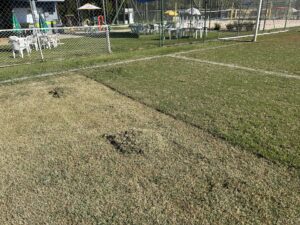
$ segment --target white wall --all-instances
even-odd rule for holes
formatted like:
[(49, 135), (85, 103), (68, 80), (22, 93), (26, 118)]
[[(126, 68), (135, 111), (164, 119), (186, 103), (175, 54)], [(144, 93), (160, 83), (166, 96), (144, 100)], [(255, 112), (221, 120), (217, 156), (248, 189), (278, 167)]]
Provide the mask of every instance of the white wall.
[[(21, 23), (33, 23), (33, 20), (32, 15), (30, 9), (31, 8), (15, 8), (13, 9), (20, 24)], [(56, 10), (51, 14), (47, 12), (46, 12), (41, 8), (37, 8), (38, 13), (39, 12), (42, 12), (46, 21), (53, 21), (58, 20), (58, 17), (57, 10)]]

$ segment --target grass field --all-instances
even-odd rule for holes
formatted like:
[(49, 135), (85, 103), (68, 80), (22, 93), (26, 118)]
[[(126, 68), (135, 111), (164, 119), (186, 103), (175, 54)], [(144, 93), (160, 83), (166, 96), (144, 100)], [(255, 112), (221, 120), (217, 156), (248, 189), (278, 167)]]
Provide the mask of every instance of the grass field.
[(250, 42), (241, 44), (236, 46), (231, 49), (219, 49), (207, 52), (197, 53), (193, 53), (186, 55), (192, 57), (197, 58), (227, 63), (236, 63), (240, 65), (263, 69), (273, 71), (283, 72), (290, 73), (294, 73), (300, 75), (299, 57), (300, 41), (300, 37), (299, 32), (292, 32), (290, 33), (266, 37), (268, 36), (258, 37), (261, 41), (254, 45)]
[[(140, 38), (112, 38), (111, 41), (113, 54), (93, 54), (98, 50), (103, 53), (103, 44), (98, 46), (98, 39), (94, 38), (88, 38), (89, 42), (89, 46), (86, 46), (86, 39), (79, 39), (63, 40), (64, 44), (56, 49), (46, 50), (45, 54), (46, 60), (48, 56), (46, 52), (51, 52), (50, 59), (42, 63), (38, 60), (40, 56), (35, 53), (31, 56), (34, 60), (26, 61), (23, 63), (34, 63), (29, 65), (23, 64), (12, 67), (5, 67), (0, 69), (0, 81), (3, 80), (27, 76), (31, 76), (47, 72), (54, 72), (65, 71), (66, 69), (81, 68), (87, 66), (97, 65), (104, 63), (127, 59), (131, 58), (131, 59), (163, 54), (168, 54), (174, 52), (194, 49), (194, 45), (173, 46), (164, 48), (158, 48), (158, 39), (152, 40), (152, 38), (147, 36), (143, 36)], [(8, 64), (19, 63), (22, 61), (14, 61), (12, 58), (12, 53), (6, 50), (5, 55), (5, 60), (0, 63)], [(199, 47), (202, 47), (220, 45), (220, 43), (210, 42), (203, 44), (201, 40)], [(75, 52), (76, 54), (72, 54), (74, 47), (77, 47)], [(81, 42), (80, 46), (77, 42)], [(4, 58), (3, 54), (0, 58)], [(57, 60), (53, 60), (56, 56)], [(90, 51), (92, 54), (88, 54)], [(8, 59), (10, 61), (4, 61)]]
[[(203, 44), (151, 49), (142, 49), (91, 58), (87, 57), (71, 61), (18, 66), (0, 69), (0, 80), (10, 79), (95, 65), (103, 67), (68, 72), (53, 77), (34, 79), (0, 86), (0, 224), (248, 224), (298, 224), (300, 219), (300, 150), (300, 76), (299, 53), (300, 32), (294, 31), (260, 38), (258, 43), (236, 42), (211, 42)], [(119, 64), (112, 64), (129, 59), (137, 60)]]
[[(145, 103), (150, 106), (200, 127), (221, 138), (225, 139), (234, 144), (250, 150), (257, 154), (273, 160), (282, 162), (292, 166), (300, 167), (300, 156), (299, 152), (300, 140), (300, 122), (299, 118), (300, 86), (300, 79), (291, 79), (263, 74), (259, 71), (246, 71), (242, 69), (230, 68), (195, 62), (193, 59), (202, 59), (222, 62), (254, 68), (270, 70), (272, 60), (275, 65), (285, 62), (283, 66), (272, 66), (273, 71), (287, 72), (297, 75), (300, 69), (298, 61), (300, 57), (299, 49), (300, 35), (296, 33), (290, 33), (262, 39), (258, 44), (245, 43), (212, 50), (182, 54), (189, 57), (193, 60), (188, 60), (177, 58), (166, 58), (117, 67), (98, 70), (84, 74), (110, 86), (125, 94)], [(276, 46), (279, 41), (284, 53), (278, 60), (279, 50)]]

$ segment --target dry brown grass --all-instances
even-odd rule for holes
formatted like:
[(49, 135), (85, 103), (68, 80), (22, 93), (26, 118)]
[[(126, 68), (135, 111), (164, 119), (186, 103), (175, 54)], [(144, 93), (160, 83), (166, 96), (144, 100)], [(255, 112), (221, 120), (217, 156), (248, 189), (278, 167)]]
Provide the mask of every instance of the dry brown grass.
[[(300, 195), (300, 182), (296, 171), (266, 161), (230, 145), (182, 122), (177, 121), (118, 94), (99, 84), (86, 78), (74, 75), (47, 80), (0, 87), (0, 224), (193, 224), (299, 224)], [(143, 150), (137, 151), (122, 152), (115, 148), (108, 136), (114, 138), (120, 145)], [(58, 87), (64, 92), (60, 98), (56, 98), (48, 92)]]
[(0, 46), (3, 45), (7, 45), (8, 43), (8, 38), (0, 38)]

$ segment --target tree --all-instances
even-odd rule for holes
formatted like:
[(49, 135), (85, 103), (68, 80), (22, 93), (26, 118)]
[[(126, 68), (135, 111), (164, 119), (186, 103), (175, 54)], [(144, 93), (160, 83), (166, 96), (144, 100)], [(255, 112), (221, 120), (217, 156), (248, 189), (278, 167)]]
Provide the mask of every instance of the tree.
[(0, 0), (1, 9), (0, 10), (0, 28), (3, 29), (11, 29), (12, 27), (12, 18), (13, 2), (11, 1), (4, 0)]

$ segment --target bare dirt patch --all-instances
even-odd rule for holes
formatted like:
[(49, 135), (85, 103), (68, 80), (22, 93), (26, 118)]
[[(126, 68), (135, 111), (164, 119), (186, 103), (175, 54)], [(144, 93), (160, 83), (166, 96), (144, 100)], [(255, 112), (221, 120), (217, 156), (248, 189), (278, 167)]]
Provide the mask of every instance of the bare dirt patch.
[(146, 129), (130, 129), (114, 134), (105, 134), (104, 136), (111, 145), (119, 152), (123, 154), (142, 154), (140, 155), (146, 154), (155, 149), (158, 150), (162, 150), (165, 146), (165, 139), (158, 133), (152, 130)]
[(49, 94), (53, 96), (54, 98), (58, 98), (63, 97), (64, 93), (64, 89), (60, 87), (57, 87), (53, 88), (50, 92), (49, 90)]
[(8, 45), (8, 38), (0, 38), (0, 46), (3, 45)]
[[(170, 118), (114, 92), (100, 84), (80, 76), (51, 78), (51, 81), (27, 82), (11, 86), (1, 86), (0, 94), (0, 224), (147, 224), (295, 224), (299, 223), (300, 196), (300, 184), (298, 171), (274, 164), (234, 147), (182, 122)], [(66, 98), (61, 98), (58, 102), (45, 91), (59, 86), (71, 91)], [(14, 95), (18, 90), (22, 90), (27, 95)]]

